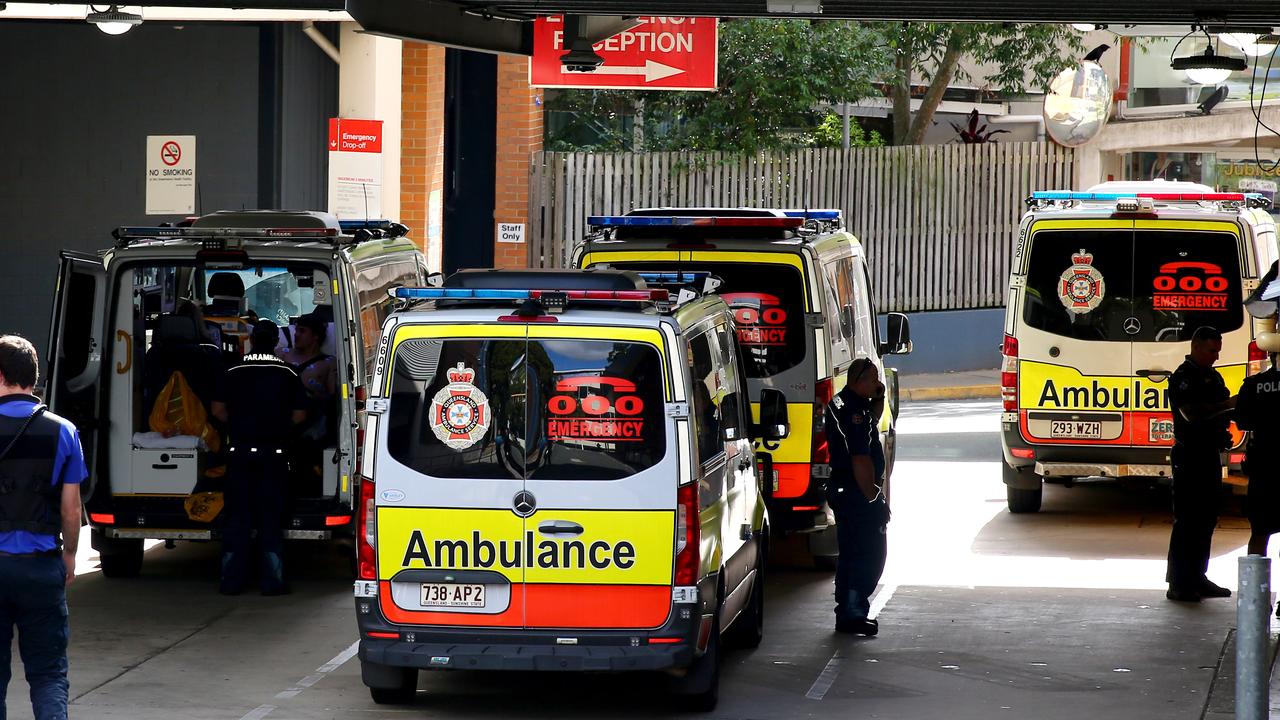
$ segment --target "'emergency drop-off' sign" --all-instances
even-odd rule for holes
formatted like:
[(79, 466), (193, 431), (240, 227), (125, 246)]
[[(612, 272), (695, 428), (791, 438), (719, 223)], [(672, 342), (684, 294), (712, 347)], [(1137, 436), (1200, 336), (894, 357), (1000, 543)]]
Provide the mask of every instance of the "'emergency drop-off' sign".
[(189, 215), (195, 211), (195, 178), (196, 136), (147, 136), (145, 191), (145, 213), (149, 215)]
[(382, 154), (383, 122), (379, 120), (331, 118), (329, 122), (328, 156), (329, 160), (328, 195), (328, 210), (340, 219), (351, 220), (377, 219), (382, 217), (383, 158)]

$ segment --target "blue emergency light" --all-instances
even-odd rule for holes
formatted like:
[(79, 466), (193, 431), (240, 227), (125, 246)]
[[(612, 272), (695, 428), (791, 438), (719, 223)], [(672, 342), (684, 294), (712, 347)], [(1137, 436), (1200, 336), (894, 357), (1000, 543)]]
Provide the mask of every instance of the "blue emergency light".
[(1137, 193), (1098, 193), (1063, 191), (1037, 191), (1032, 193), (1031, 198), (1035, 200), (1058, 201), (1113, 200), (1138, 197)]
[(806, 219), (804, 220), (838, 221), (842, 218), (842, 211), (838, 209), (817, 209), (813, 210), (797, 209), (785, 209), (780, 211), (788, 217)]
[(636, 273), (648, 284), (669, 284), (702, 283), (712, 274), (706, 271), (681, 271), (679, 272), (642, 272)]
[(664, 289), (634, 290), (586, 290), (459, 288), (437, 288), (401, 287), (394, 290), (395, 297), (399, 299), (414, 300), (523, 300), (561, 297), (572, 300), (593, 300), (647, 302), (657, 301), (662, 302), (669, 300), (669, 292)]

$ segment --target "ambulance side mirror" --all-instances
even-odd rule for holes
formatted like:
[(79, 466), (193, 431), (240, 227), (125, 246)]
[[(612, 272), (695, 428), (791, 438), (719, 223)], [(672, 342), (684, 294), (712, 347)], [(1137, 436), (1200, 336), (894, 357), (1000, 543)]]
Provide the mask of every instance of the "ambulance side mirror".
[(760, 423), (753, 428), (753, 436), (766, 440), (775, 441), (785, 439), (790, 433), (786, 396), (779, 390), (771, 388), (761, 390), (760, 403)]
[(887, 326), (886, 339), (881, 345), (879, 354), (883, 356), (887, 355), (908, 354), (912, 351), (912, 344), (910, 333), (909, 320), (905, 314), (893, 312), (887, 314)]

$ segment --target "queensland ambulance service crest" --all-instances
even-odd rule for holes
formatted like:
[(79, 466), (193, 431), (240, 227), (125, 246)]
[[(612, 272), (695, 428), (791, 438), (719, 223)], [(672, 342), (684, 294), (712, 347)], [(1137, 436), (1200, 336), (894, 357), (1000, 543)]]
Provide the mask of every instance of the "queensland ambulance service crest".
[(435, 394), (430, 407), (432, 432), (447, 446), (456, 450), (465, 450), (476, 444), (485, 434), (491, 422), (491, 418), (487, 396), (474, 385), (475, 371), (460, 362), (446, 372), (450, 383)]
[(1073, 265), (1060, 275), (1059, 297), (1065, 307), (1071, 312), (1077, 314), (1086, 314), (1097, 308), (1104, 298), (1105, 294), (1103, 275), (1092, 265), (1094, 256), (1082, 248), (1078, 253), (1072, 256)]

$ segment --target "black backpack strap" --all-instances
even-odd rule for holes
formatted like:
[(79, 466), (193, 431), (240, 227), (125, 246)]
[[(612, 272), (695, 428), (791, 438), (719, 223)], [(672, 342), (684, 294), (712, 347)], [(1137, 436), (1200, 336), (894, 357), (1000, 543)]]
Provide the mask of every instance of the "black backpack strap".
[(20, 427), (18, 431), (2, 451), (0, 449), (0, 462), (4, 459), (35, 420), (43, 415), (47, 409), (47, 405), (39, 404), (34, 409), (32, 413), (24, 422)]

